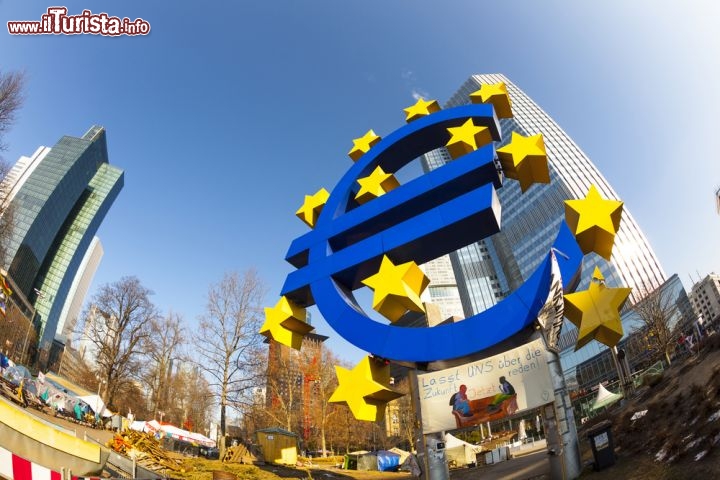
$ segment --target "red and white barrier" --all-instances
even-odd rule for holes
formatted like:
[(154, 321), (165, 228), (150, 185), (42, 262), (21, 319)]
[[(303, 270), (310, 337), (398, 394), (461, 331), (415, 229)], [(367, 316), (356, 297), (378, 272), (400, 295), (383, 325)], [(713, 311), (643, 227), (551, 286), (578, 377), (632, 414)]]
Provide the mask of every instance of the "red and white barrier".
[[(45, 467), (31, 462), (10, 452), (0, 446), (0, 478), (10, 480), (64, 480), (63, 473), (57, 472)], [(81, 477), (71, 476), (72, 480), (106, 480), (99, 477)]]
[(31, 462), (10, 452), (0, 446), (0, 476), (9, 480), (62, 480), (61, 473), (53, 471), (43, 466)]

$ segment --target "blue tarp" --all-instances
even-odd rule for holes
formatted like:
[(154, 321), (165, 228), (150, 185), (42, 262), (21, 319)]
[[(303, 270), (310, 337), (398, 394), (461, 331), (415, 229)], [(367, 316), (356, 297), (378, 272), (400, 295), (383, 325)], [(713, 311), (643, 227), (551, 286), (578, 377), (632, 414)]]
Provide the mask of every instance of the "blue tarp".
[(390, 471), (395, 470), (399, 468), (400, 462), (400, 455), (390, 451), (384, 450), (376, 452), (377, 458), (377, 462), (378, 470), (383, 471)]

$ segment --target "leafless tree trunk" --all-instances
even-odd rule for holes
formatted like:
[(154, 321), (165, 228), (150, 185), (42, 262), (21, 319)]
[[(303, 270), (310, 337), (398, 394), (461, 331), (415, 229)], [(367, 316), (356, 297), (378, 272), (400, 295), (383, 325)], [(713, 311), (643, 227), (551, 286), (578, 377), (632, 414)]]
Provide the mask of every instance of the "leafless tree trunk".
[(220, 411), (220, 453), (222, 458), (225, 448), (226, 420), (226, 407), (241, 405), (251, 388), (255, 386), (260, 378), (259, 362), (264, 362), (264, 357), (259, 352), (263, 337), (257, 334), (262, 322), (262, 310), (265, 287), (254, 270), (248, 270), (241, 276), (236, 273), (226, 274), (219, 283), (210, 287), (206, 311), (200, 320), (200, 328), (194, 340), (200, 368), (207, 373), (210, 384), (219, 399)]
[(643, 295), (643, 299), (631, 307), (634, 312), (640, 320), (642, 325), (639, 329), (643, 334), (646, 340), (648, 348), (653, 351), (656, 357), (664, 356), (667, 363), (671, 363), (670, 353), (674, 350), (679, 334), (678, 328), (680, 323), (679, 319), (680, 311), (675, 298), (668, 292), (656, 288), (653, 292)]
[(178, 351), (185, 341), (180, 315), (170, 312), (165, 317), (151, 320), (149, 324), (149, 335), (144, 342), (142, 348), (148, 360), (145, 379), (150, 391), (150, 399), (153, 406), (153, 418), (157, 418), (157, 410), (167, 410), (168, 400), (172, 395), (172, 375), (171, 368), (173, 362), (184, 358)]
[(101, 390), (103, 401), (107, 404), (112, 404), (115, 396), (126, 384), (131, 383), (140, 369), (143, 342), (149, 337), (149, 325), (159, 317), (156, 308), (149, 298), (151, 292), (135, 277), (125, 277), (114, 283), (104, 285), (92, 299), (91, 307), (85, 316), (86, 332), (97, 354), (98, 375), (103, 382)]

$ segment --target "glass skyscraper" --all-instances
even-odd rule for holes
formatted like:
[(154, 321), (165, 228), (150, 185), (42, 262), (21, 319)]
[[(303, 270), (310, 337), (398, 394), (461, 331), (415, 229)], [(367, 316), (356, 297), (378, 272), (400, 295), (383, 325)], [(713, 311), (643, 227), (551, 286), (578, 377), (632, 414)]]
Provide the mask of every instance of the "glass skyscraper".
[(64, 136), (51, 148), (41, 147), (30, 157), (22, 157), (8, 174), (4, 186), (14, 217), (14, 232), (7, 249), (7, 271), (24, 297), (30, 300), (35, 309), (35, 322), (41, 336), (40, 349), (47, 349), (54, 339), (62, 311), (74, 280), (93, 238), (106, 214), (123, 186), (123, 171), (109, 164), (105, 129), (94, 125), (80, 138)]
[[(590, 185), (594, 185), (605, 199), (619, 199), (617, 194), (596, 167), (564, 131), (531, 99), (502, 74), (472, 75), (444, 106), (448, 108), (470, 103), (470, 94), (478, 90), (482, 84), (505, 83), (512, 103), (513, 118), (501, 119), (502, 139), (498, 147), (508, 144), (513, 131), (526, 136), (543, 134), (549, 165), (551, 184), (533, 184), (525, 193), (521, 192), (519, 182), (507, 179), (497, 193), (502, 205), (502, 230), (497, 234), (450, 254), (457, 285), (466, 317), (491, 307), (517, 288), (528, 278), (547, 254), (565, 216), (564, 200), (585, 198)], [(587, 288), (594, 268), (599, 266), (609, 287), (625, 286), (634, 288), (629, 304), (666, 283), (666, 276), (650, 245), (625, 204), (623, 211), (621, 226), (615, 238), (611, 261), (607, 261), (594, 253), (585, 256), (579, 289)], [(561, 343), (567, 348), (561, 358), (567, 376), (581, 362), (607, 348), (599, 345), (584, 348), (589, 355), (571, 355), (578, 330), (571, 324), (565, 321)], [(421, 163), (425, 172), (437, 168), (452, 160), (446, 149), (438, 149), (421, 157)], [(633, 326), (628, 324), (625, 329), (626, 335)], [(679, 282), (676, 278), (671, 284), (676, 288)]]

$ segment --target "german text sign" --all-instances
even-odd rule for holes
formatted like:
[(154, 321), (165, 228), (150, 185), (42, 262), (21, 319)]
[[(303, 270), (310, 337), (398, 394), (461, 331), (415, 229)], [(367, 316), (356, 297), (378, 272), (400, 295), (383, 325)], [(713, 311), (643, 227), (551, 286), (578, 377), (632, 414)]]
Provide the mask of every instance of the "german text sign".
[(543, 340), (539, 339), (498, 355), (449, 369), (418, 375), (418, 384), (423, 422), (423, 432), (428, 433), (463, 428), (499, 419), (520, 411), (538, 407), (553, 401), (553, 389), (545, 355)]

